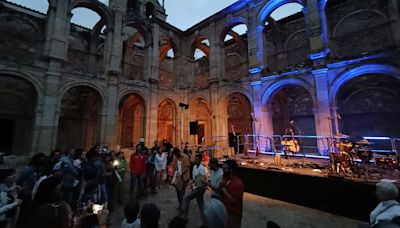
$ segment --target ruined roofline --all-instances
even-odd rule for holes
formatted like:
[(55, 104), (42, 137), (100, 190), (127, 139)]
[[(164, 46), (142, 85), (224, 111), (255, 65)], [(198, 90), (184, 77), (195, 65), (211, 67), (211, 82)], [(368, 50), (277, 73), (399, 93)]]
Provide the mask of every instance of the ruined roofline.
[(47, 14), (41, 12), (34, 9), (29, 8), (25, 6), (11, 2), (9, 2), (5, 0), (0, 0), (0, 4), (9, 9), (18, 11), (22, 13), (26, 13), (32, 16), (36, 16), (37, 17), (42, 18), (47, 16)]

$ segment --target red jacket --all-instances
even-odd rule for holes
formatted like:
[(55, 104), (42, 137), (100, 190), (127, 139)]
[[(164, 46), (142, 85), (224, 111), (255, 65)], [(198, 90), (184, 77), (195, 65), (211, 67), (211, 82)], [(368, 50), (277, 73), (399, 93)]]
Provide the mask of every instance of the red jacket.
[(229, 214), (233, 214), (241, 217), (242, 215), (243, 205), (243, 201), (244, 185), (240, 178), (236, 177), (238, 176), (233, 175), (230, 180), (226, 186), (226, 191), (233, 197), (232, 201), (227, 198), (223, 193), (221, 196), (221, 200), (225, 206), (228, 213)]
[(147, 157), (145, 154), (136, 152), (132, 154), (130, 158), (130, 171), (132, 175), (141, 174), (145, 174), (145, 166), (147, 158)]

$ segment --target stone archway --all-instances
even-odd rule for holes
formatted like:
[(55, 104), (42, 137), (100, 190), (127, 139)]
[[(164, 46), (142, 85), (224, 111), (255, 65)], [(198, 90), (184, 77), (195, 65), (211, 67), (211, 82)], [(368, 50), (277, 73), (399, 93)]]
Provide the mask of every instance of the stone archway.
[(189, 121), (198, 121), (198, 133), (196, 141), (196, 144), (201, 144), (202, 142), (202, 138), (205, 137), (205, 141), (204, 142), (206, 145), (211, 143), (212, 141), (212, 125), (211, 127), (212, 122), (211, 118), (212, 112), (209, 106), (209, 103), (203, 98), (198, 98), (193, 100), (192, 100), (189, 105)]
[(158, 109), (157, 133), (157, 138), (158, 140), (162, 140), (166, 139), (174, 145), (176, 145), (177, 144), (175, 136), (176, 136), (176, 131), (175, 133), (176, 125), (176, 107), (173, 101), (168, 99), (165, 99), (159, 104)]
[[(229, 146), (237, 150), (235, 135), (246, 134), (254, 134), (253, 129), (252, 111), (252, 107), (250, 102), (248, 98), (242, 94), (237, 92), (230, 95), (227, 100), (227, 108), (228, 124), (228, 128)], [(249, 138), (248, 144), (252, 142), (252, 138)]]
[(137, 143), (138, 143), (140, 138), (144, 137), (145, 131), (145, 106), (144, 99), (140, 96), (136, 94), (128, 94), (120, 101), (119, 110), (118, 126), (117, 137), (117, 143), (123, 148), (129, 148), (133, 147)]
[[(296, 85), (288, 85), (280, 88), (272, 97), (269, 110), (272, 110), (273, 135), (284, 135), (287, 128), (288, 129), (292, 129), (295, 135), (309, 135), (313, 136), (316, 135), (316, 131), (315, 124), (313, 106), (313, 100), (311, 95), (304, 87)], [(317, 151), (311, 147), (316, 147), (316, 141), (312, 139), (303, 138), (297, 139), (302, 149), (302, 153), (314, 153)], [(294, 121), (295, 126), (289, 122)], [(301, 132), (298, 132), (300, 128)]]
[(59, 118), (57, 140), (57, 148), (64, 150), (72, 148), (79, 148), (88, 149), (100, 142), (100, 128), (101, 118), (100, 113), (102, 109), (102, 99), (100, 93), (96, 90), (88, 86), (77, 86), (68, 90), (62, 97), (60, 113)]
[(380, 74), (364, 74), (353, 78), (348, 81), (340, 87), (337, 96), (338, 113), (341, 118), (339, 125), (341, 132), (349, 135), (356, 140), (363, 136), (379, 136), (400, 137), (400, 130), (398, 126), (400, 126), (400, 80), (391, 76)]
[(0, 75), (0, 124), (1, 128), (0, 135), (0, 150), (8, 154), (13, 154), (20, 155), (29, 153), (32, 143), (32, 136), (35, 113), (35, 109), (37, 105), (37, 92), (33, 85), (26, 81), (21, 79), (6, 75)]

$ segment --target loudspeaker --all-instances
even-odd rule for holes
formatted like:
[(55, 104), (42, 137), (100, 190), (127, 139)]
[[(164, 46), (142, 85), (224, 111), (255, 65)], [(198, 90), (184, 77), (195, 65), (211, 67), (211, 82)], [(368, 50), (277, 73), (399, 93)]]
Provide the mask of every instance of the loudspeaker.
[(189, 122), (189, 125), (190, 135), (197, 135), (198, 133), (198, 121), (191, 121), (193, 122)]

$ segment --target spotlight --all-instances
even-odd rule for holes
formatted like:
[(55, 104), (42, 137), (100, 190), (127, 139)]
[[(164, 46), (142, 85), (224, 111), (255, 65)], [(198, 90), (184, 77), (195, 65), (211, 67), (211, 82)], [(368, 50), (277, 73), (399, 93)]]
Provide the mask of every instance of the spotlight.
[(180, 103), (179, 102), (179, 107), (186, 109), (190, 108), (189, 107), (189, 105), (188, 104)]

